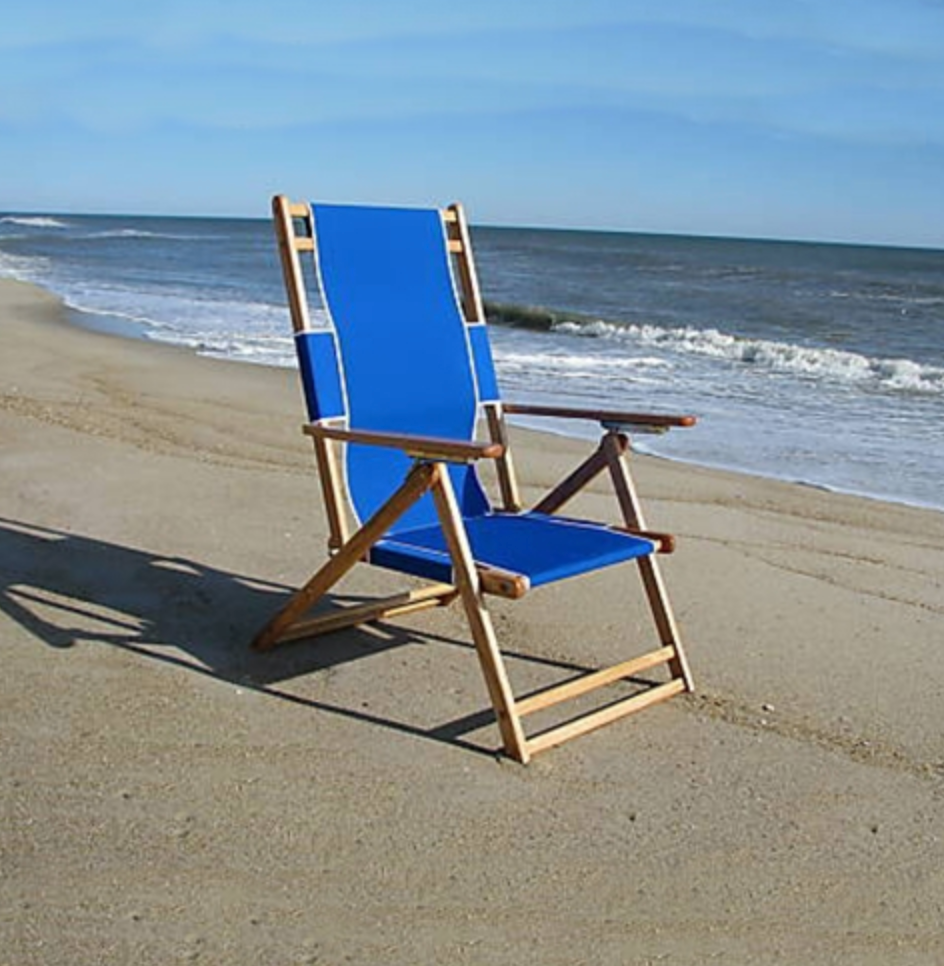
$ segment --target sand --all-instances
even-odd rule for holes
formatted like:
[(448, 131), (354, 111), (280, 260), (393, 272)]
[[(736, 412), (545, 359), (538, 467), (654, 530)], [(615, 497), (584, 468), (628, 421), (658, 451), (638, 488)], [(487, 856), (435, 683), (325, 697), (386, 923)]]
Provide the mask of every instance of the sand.
[[(57, 300), (24, 284), (2, 281), (0, 302), (0, 966), (103, 964), (482, 964), (773, 963), (928, 964), (944, 962), (944, 514), (642, 458), (635, 463), (651, 526), (678, 534), (679, 550), (663, 564), (699, 690), (538, 757), (527, 768), (500, 757), (482, 682), (460, 611), (453, 607), (256, 656), (246, 643), (280, 600), (324, 559), (325, 529), (294, 373), (201, 358), (175, 348), (94, 333), (70, 325)], [(578, 580), (492, 607), (514, 684), (523, 691), (562, 664), (593, 665), (650, 644), (631, 569)], [(576, 462), (585, 444), (523, 431), (514, 434), (526, 493), (534, 496)], [(364, 567), (343, 588), (352, 598), (388, 590), (390, 577)], [(601, 484), (583, 503), (586, 512), (612, 516), (615, 506)]]

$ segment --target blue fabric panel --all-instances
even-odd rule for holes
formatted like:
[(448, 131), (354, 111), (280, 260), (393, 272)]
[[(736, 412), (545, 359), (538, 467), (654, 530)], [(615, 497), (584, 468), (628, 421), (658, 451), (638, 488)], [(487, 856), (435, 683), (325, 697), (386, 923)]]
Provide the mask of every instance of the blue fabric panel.
[(309, 331), (296, 334), (295, 340), (300, 372), (309, 418), (313, 421), (325, 418), (339, 417), (345, 414), (344, 399), (338, 366), (337, 353), (333, 333), (325, 331), (316, 332)]
[[(529, 578), (532, 588), (652, 553), (656, 547), (652, 541), (611, 530), (602, 525), (533, 513), (515, 514), (491, 513), (466, 520), (467, 532), (474, 559), (477, 563), (520, 574)], [(397, 534), (395, 540), (384, 540), (374, 551), (370, 560), (384, 566), (437, 580), (451, 581), (451, 570), (445, 538), (440, 527), (431, 526)]]
[[(421, 434), (469, 441), (473, 436), (478, 403), (463, 319), (456, 298), (439, 211), (323, 205), (313, 205), (320, 281), (341, 350), (350, 424), (354, 428)], [(353, 445), (347, 448), (347, 476), (355, 510), (362, 521), (371, 515), (403, 480), (411, 461), (398, 451)], [(450, 468), (463, 514), (474, 515), (486, 512), (489, 505), (472, 466)], [(430, 498), (424, 497), (391, 531), (433, 524), (437, 518)]]
[(448, 553), (408, 544), (399, 543), (396, 538), (381, 540), (371, 548), (368, 559), (371, 564), (438, 582), (453, 583), (452, 563)]
[(478, 389), (479, 399), (483, 402), (496, 402), (500, 400), (500, 395), (488, 335), (487, 326), (483, 324), (474, 324), (467, 327), (470, 340)]

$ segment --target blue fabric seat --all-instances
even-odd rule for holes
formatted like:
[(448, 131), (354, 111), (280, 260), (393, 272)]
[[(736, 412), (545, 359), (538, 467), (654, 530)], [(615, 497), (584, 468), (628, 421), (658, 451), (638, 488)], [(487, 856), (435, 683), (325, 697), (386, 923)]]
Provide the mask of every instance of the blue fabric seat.
[[(474, 559), (480, 566), (522, 575), (532, 588), (630, 560), (655, 551), (654, 541), (615, 531), (602, 525), (536, 513), (509, 514), (498, 512), (463, 518)], [(453, 565), (441, 525), (433, 525), (402, 531), (377, 543), (370, 554), (371, 563), (430, 579), (449, 582), (454, 580)]]

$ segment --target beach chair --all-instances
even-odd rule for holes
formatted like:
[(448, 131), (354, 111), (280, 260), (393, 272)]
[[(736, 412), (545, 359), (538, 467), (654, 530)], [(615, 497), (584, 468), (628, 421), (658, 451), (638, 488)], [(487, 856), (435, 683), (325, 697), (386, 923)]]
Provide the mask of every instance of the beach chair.
[[(461, 600), (507, 754), (522, 763), (546, 749), (691, 688), (692, 680), (654, 554), (672, 550), (672, 537), (647, 531), (626, 460), (629, 430), (656, 431), (693, 424), (693, 417), (605, 412), (505, 403), (500, 398), (462, 206), (425, 210), (294, 203), (279, 195), (272, 204), (309, 421), (303, 430), (313, 441), (330, 534), (328, 560), (259, 632), (252, 645), (262, 652), (282, 643)], [(604, 669), (589, 671), (520, 698), (514, 695), (485, 600), (489, 594), (514, 600), (543, 585), (630, 560), (637, 565), (660, 645), (652, 651)], [(592, 419), (602, 424), (602, 437), (593, 454), (530, 510), (522, 509), (505, 422), (506, 414)], [(382, 600), (310, 613), (339, 579), (361, 561), (430, 582)], [(525, 716), (625, 679), (633, 679), (633, 693), (527, 736), (522, 722)], [(579, 490), (602, 473), (611, 477), (623, 521), (617, 526), (572, 519), (557, 513)], [(491, 503), (475, 467), (482, 461), (494, 461), (498, 506)], [(305, 279), (312, 270), (321, 288), (327, 320), (310, 309)], [(663, 664), (660, 683), (636, 677)], [(476, 437), (479, 422), (486, 428), (487, 440)]]

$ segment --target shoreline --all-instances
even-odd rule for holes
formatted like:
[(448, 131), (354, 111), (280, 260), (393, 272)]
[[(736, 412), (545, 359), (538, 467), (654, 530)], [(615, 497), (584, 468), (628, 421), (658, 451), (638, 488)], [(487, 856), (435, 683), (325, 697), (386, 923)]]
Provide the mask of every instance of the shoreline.
[[(88, 331), (69, 323), (56, 297), (23, 283), (0, 280), (0, 680), (0, 899), (0, 948), (16, 966), (72, 966), (76, 963), (338, 963), (432, 966), (462, 960), (509, 966), (670, 962), (874, 966), (944, 960), (942, 794), (944, 518), (940, 513), (641, 456), (634, 464), (650, 527), (678, 535), (678, 549), (662, 566), (698, 689), (540, 756), (525, 768), (503, 759), (466, 623), (454, 605), (256, 655), (247, 648), (253, 633), (326, 557), (326, 531), (295, 372), (201, 357), (184, 348)], [(489, 601), (517, 695), (651, 647), (653, 630), (633, 568), (617, 567), (512, 601)], [(587, 454), (586, 442), (512, 428), (525, 501), (535, 500)], [(390, 574), (364, 566), (338, 592), (351, 602), (402, 589)], [(577, 504), (592, 518), (612, 520), (616, 503), (600, 479)]]
[[(709, 463), (649, 452), (644, 443), (635, 451), (648, 459), (661, 460), (708, 471), (724, 473), (819, 490), (837, 495), (944, 514), (944, 502), (940, 505), (881, 494), (844, 489), (826, 484), (782, 475), (761, 473), (721, 463)], [(291, 366), (278, 366), (267, 363), (203, 354), (195, 349), (175, 343), (153, 338), (148, 334), (144, 326), (127, 319), (114, 319), (104, 314), (92, 312), (69, 305), (57, 295), (32, 282), (20, 282), (44, 292), (60, 302), (67, 322), (85, 330), (153, 345), (168, 346), (189, 352), (198, 357), (262, 367), (295, 371)], [(596, 427), (588, 427), (586, 433), (531, 422), (526, 419), (515, 419), (511, 417), (509, 423), (530, 431), (568, 439), (585, 441), (596, 438)]]

